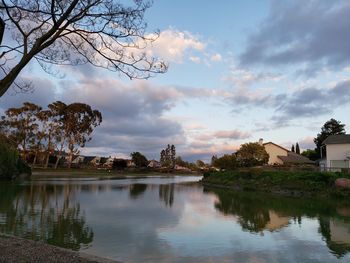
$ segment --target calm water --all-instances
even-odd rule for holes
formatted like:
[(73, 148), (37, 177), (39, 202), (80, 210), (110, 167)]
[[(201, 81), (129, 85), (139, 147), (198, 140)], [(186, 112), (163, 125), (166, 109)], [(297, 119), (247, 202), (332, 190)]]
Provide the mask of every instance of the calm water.
[(249, 262), (253, 263), (294, 262), (350, 262), (350, 202), (314, 201), (303, 199), (276, 198), (254, 193), (237, 193), (220, 190), (209, 190), (196, 183), (199, 177), (176, 177), (174, 178), (160, 178), (113, 180), (69, 180), (34, 181), (29, 183), (17, 184), (0, 183), (0, 231), (28, 238), (44, 241), (48, 243), (126, 262)]

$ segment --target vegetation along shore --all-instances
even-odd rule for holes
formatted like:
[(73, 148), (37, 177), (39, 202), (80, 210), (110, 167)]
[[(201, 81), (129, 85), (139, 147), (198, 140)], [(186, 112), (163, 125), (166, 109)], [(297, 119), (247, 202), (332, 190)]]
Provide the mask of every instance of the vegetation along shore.
[(340, 183), (343, 180), (350, 179), (350, 173), (332, 173), (304, 171), (280, 171), (268, 170), (260, 168), (252, 168), (250, 169), (235, 170), (229, 171), (224, 171), (205, 173), (202, 181), (202, 185), (238, 190), (264, 192), (289, 196), (295, 196), (299, 197), (306, 196), (328, 197), (332, 196), (337, 197), (346, 197), (350, 196), (350, 189)]

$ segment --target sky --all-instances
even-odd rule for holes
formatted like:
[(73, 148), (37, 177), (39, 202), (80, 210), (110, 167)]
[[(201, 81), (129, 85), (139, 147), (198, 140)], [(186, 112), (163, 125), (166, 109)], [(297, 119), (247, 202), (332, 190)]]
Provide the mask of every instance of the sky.
[(27, 100), (45, 106), (54, 101), (61, 100), (67, 103), (84, 102), (101, 111), (103, 118), (102, 124), (94, 130), (92, 139), (80, 153), (88, 155), (127, 157), (131, 152), (139, 151), (151, 159), (159, 159), (159, 152), (169, 144), (175, 144), (178, 155), (189, 161), (201, 160), (209, 161), (212, 155), (221, 155), (234, 152), (244, 143), (258, 141), (261, 137), (266, 142), (271, 141), (287, 148), (298, 142), (302, 149), (314, 149), (313, 139), (327, 120), (334, 118), (345, 124), (347, 129), (350, 125), (350, 28), (350, 2), (346, 0), (283, 0), (210, 1), (180, 0), (176, 1), (154, 0), (153, 5), (146, 11), (145, 18), (148, 24), (147, 35), (159, 29), (160, 37), (147, 48), (148, 54), (159, 57), (168, 63), (170, 69), (164, 74), (159, 74), (147, 80), (129, 80), (123, 75), (86, 65), (77, 67), (60, 67), (55, 75), (46, 74), (34, 61), (21, 73), (21, 78), (32, 81), (34, 88), (32, 92), (23, 94), (10, 90), (0, 100), (0, 113), (10, 107), (17, 107)]

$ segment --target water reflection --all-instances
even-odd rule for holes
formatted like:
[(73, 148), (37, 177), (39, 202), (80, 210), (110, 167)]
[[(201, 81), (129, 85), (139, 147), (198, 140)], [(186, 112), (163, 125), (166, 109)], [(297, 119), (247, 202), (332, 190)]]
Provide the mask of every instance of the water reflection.
[(67, 185), (48, 185), (32, 186), (26, 187), (13, 184), (0, 184), (1, 199), (0, 204), (0, 230), (1, 232), (15, 235), (36, 240), (40, 240), (50, 244), (66, 248), (77, 250), (90, 244), (93, 240), (94, 235), (92, 229), (86, 225), (85, 214), (81, 211), (79, 203), (75, 202), (73, 196), (75, 191), (74, 187)]
[(341, 257), (350, 251), (350, 204), (348, 200), (337, 201), (296, 199), (281, 197), (275, 197), (254, 193), (234, 192), (222, 190), (210, 190), (218, 196), (218, 200), (215, 204), (215, 208), (224, 214), (238, 216), (238, 221), (242, 228), (253, 233), (257, 233), (264, 234), (264, 231), (277, 231), (287, 226), (292, 222), (297, 222), (300, 226), (302, 217), (318, 218), (319, 226), (319, 230), (328, 247), (337, 257)]
[(159, 185), (159, 197), (161, 201), (164, 201), (165, 205), (170, 207), (173, 205), (174, 199), (174, 184), (171, 184), (167, 185)]
[(350, 201), (314, 200), (283, 198), (260, 194), (207, 189), (196, 183), (189, 183), (190, 178), (183, 178), (188, 183), (181, 183), (181, 178), (149, 179), (137, 179), (102, 181), (39, 181), (26, 184), (0, 184), (0, 232), (7, 233), (38, 240), (51, 244), (127, 262), (328, 262), (350, 262)]

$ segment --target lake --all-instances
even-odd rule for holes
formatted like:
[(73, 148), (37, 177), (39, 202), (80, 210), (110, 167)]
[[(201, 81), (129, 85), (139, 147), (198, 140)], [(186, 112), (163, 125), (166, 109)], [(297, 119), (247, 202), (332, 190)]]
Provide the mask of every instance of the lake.
[(8, 183), (0, 182), (0, 232), (43, 241), (47, 243), (125, 262), (249, 262), (254, 263), (293, 262), (350, 262), (350, 201), (313, 200), (278, 197), (250, 192), (237, 192), (205, 188), (198, 183), (199, 177), (191, 176), (180, 176), (168, 178), (135, 178), (119, 180), (96, 180), (92, 178), (71, 180), (55, 179), (16, 183)]

